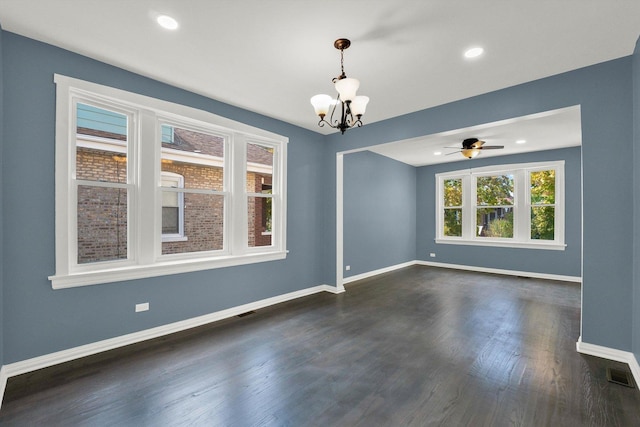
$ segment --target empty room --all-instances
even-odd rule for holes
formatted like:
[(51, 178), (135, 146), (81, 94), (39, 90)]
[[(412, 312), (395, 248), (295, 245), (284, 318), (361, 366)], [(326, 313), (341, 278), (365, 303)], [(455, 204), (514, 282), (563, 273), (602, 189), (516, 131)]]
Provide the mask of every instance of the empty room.
[(640, 3), (636, 1), (489, 2), (399, 1), (206, 1), (0, 0), (0, 425), (121, 426), (365, 426), (640, 425)]

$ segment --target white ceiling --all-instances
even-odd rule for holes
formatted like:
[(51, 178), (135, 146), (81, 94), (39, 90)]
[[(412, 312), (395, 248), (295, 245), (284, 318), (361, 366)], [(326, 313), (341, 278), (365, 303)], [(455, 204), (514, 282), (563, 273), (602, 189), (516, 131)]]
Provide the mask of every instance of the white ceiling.
[[(345, 72), (361, 81), (360, 93), (371, 97), (364, 121), (370, 123), (631, 54), (640, 33), (640, 0), (628, 0), (323, 0), (0, 0), (0, 22), (5, 30), (43, 41), (212, 98), (319, 132), (328, 133), (330, 129), (319, 127), (308, 98), (317, 93), (333, 94), (331, 79), (340, 73), (339, 52), (333, 46), (334, 39), (344, 37), (351, 39), (352, 45), (345, 53)], [(154, 20), (160, 14), (169, 14), (179, 21), (180, 27), (175, 31), (163, 30)], [(486, 54), (473, 60), (463, 59), (463, 50), (476, 45), (484, 47)]]
[[(537, 151), (563, 148), (581, 145), (581, 129), (580, 106), (566, 108), (455, 130), (411, 139), (373, 146), (367, 149), (374, 152), (414, 166), (423, 166), (433, 164), (467, 160), (456, 147), (461, 147), (462, 140), (472, 137), (485, 141), (485, 146), (502, 145), (504, 149), (483, 150), (478, 156), (483, 158)], [(525, 141), (519, 144), (515, 141)]]

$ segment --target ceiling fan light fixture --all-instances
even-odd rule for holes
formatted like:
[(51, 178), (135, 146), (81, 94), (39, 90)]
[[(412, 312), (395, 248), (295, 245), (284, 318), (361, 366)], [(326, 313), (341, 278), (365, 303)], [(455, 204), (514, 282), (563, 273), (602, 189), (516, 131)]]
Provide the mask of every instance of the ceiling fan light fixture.
[(462, 155), (470, 159), (475, 158), (480, 152), (480, 150), (476, 148), (471, 148), (469, 149), (465, 149), (461, 150)]
[[(453, 154), (459, 152), (465, 157), (469, 159), (474, 158), (480, 154), (481, 150), (486, 150), (503, 149), (505, 146), (497, 145), (485, 145), (485, 141), (481, 140), (477, 138), (468, 138), (462, 141), (462, 145), (461, 150), (446, 154), (448, 155)], [(454, 147), (447, 147), (450, 148), (456, 148)]]

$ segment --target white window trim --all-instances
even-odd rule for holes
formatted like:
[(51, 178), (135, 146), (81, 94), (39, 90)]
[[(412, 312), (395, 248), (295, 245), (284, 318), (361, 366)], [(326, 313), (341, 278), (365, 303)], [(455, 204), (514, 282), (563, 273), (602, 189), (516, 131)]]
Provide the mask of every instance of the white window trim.
[[(565, 161), (544, 162), (498, 165), (452, 171), (435, 175), (436, 187), (436, 234), (435, 243), (442, 244), (538, 249), (551, 250), (565, 250), (566, 246), (565, 242), (564, 165)], [(508, 239), (477, 237), (475, 232), (476, 224), (475, 204), (476, 196), (476, 177), (485, 176), (505, 173), (514, 174), (515, 181), (514, 214), (514, 238)], [(555, 240), (536, 240), (530, 238), (530, 198), (529, 173), (539, 170), (549, 170), (553, 168), (556, 172), (556, 188), (555, 221), (554, 225), (555, 235)], [(462, 207), (462, 237), (443, 235), (444, 224), (443, 181), (452, 178), (462, 179), (463, 196)]]
[[(55, 73), (56, 94), (56, 222), (56, 273), (49, 277), (54, 289), (74, 287), (255, 263), (286, 258), (286, 167), (288, 138), (280, 135), (193, 108), (61, 75)], [(232, 212), (243, 212), (245, 221), (231, 220), (228, 214), (224, 217), (230, 224), (224, 235), (225, 247), (223, 251), (200, 252), (193, 254), (161, 255), (161, 226), (160, 175), (160, 150), (145, 140), (159, 132), (158, 117), (170, 117), (189, 124), (191, 128), (203, 127), (208, 131), (225, 135), (232, 153), (234, 167), (227, 186)], [(128, 140), (127, 155), (130, 160), (130, 180), (125, 186), (132, 189), (129, 201), (128, 259), (77, 265), (77, 234), (74, 216), (77, 208), (75, 188), (75, 142), (76, 134), (74, 104), (76, 99), (94, 103), (127, 114), (131, 123)], [(254, 142), (275, 147), (273, 186), (278, 189), (274, 195), (274, 245), (267, 247), (249, 248), (245, 238), (247, 193), (244, 187), (246, 172), (246, 142)], [(215, 160), (202, 158), (203, 163)], [(149, 215), (149, 209), (153, 209), (156, 213)]]

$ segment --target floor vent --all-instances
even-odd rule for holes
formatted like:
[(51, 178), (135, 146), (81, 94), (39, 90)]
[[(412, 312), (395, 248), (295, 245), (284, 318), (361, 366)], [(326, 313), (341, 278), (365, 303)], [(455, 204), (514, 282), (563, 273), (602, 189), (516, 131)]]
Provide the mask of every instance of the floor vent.
[(635, 388), (633, 382), (629, 373), (623, 370), (612, 368), (607, 368), (607, 380), (610, 382), (632, 388)]
[(255, 311), (250, 311), (237, 315), (237, 317), (245, 317), (250, 315), (255, 314)]

